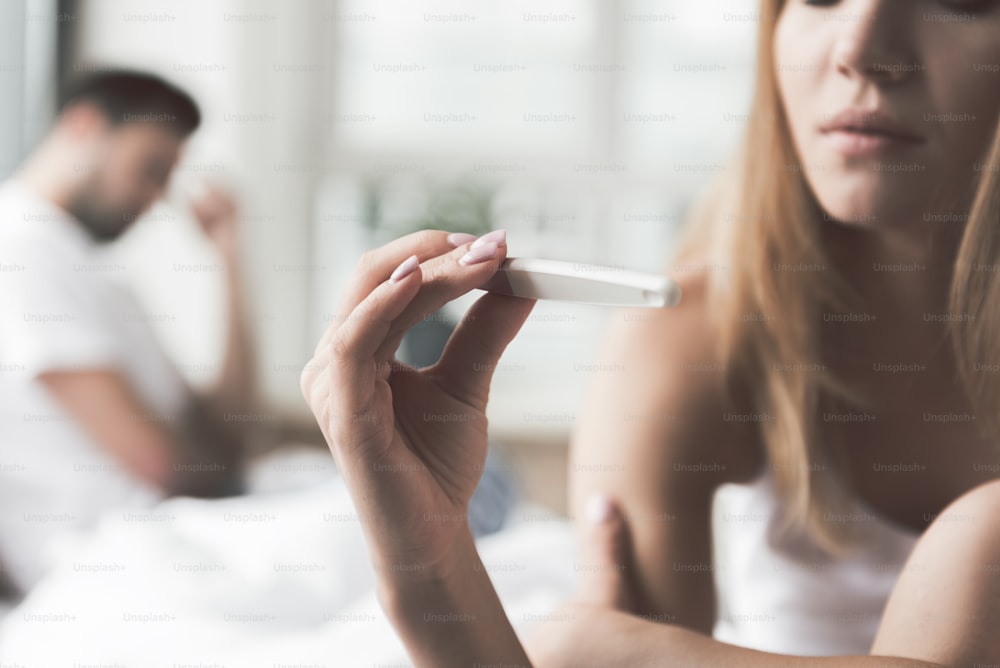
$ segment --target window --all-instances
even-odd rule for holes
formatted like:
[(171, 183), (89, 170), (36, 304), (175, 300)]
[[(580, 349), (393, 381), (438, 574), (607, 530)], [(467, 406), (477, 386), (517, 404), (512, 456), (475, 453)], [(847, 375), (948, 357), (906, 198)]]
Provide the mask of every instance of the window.
[[(491, 205), (495, 226), (509, 229), (512, 253), (600, 263), (654, 271), (661, 270), (685, 211), (704, 184), (723, 168), (743, 126), (751, 85), (756, 14), (738, 14), (727, 0), (679, 1), (526, 1), (501, 3), (437, 0), (416, 3), (342, 0), (325, 20), (331, 29), (334, 65), (328, 121), (328, 177), (318, 204), (315, 264), (334, 258), (315, 295), (320, 304), (332, 304), (360, 250), (412, 229), (435, 190), (472, 181), (496, 190)], [(493, 426), (565, 433), (577, 403), (583, 365), (590, 362), (609, 311), (599, 308), (540, 303), (495, 378)], [(365, 183), (378, 182), (380, 220), (370, 220)], [(554, 419), (527, 420), (526, 408)], [(463, 299), (451, 314), (455, 318), (473, 299)], [(317, 335), (328, 319), (317, 318), (312, 327)]]

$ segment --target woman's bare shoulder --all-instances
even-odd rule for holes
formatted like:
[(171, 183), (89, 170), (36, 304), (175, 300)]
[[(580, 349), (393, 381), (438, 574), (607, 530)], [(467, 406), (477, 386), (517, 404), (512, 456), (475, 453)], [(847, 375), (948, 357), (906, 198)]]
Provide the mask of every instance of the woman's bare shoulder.
[(718, 351), (716, 329), (710, 310), (708, 272), (702, 269), (690, 269), (670, 273), (682, 289), (682, 299), (678, 306), (667, 309), (628, 309), (616, 314), (609, 328), (602, 353), (603, 368), (621, 371), (596, 383), (590, 394), (589, 408), (608, 411), (610, 419), (620, 421), (620, 432), (633, 435), (637, 448), (648, 448), (651, 454), (668, 455), (672, 460), (718, 468), (717, 482), (744, 481), (756, 476), (762, 462), (756, 426), (744, 417), (752, 410), (747, 399), (727, 383), (727, 368)]
[(703, 270), (686, 270), (671, 273), (671, 276), (680, 287), (682, 296), (679, 304), (671, 308), (659, 309), (626, 309), (619, 312), (616, 321), (612, 326), (609, 338), (613, 344), (617, 339), (631, 346), (640, 345), (644, 352), (657, 359), (668, 359), (673, 362), (716, 363), (714, 327), (710, 315), (708, 272)]

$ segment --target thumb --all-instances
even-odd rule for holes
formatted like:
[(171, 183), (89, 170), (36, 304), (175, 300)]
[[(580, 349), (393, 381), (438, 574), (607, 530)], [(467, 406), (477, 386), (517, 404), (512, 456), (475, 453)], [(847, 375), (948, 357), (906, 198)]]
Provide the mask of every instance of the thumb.
[(583, 573), (578, 598), (587, 602), (624, 611), (633, 611), (635, 603), (629, 571), (629, 534), (627, 524), (620, 510), (609, 497), (596, 492), (588, 498), (585, 510), (581, 551), (584, 561), (579, 570)]
[(447, 384), (453, 395), (474, 406), (485, 407), (494, 370), (504, 350), (523, 325), (535, 304), (534, 300), (492, 293), (487, 293), (476, 301), (469, 309), (453, 333), (434, 369), (434, 373)]

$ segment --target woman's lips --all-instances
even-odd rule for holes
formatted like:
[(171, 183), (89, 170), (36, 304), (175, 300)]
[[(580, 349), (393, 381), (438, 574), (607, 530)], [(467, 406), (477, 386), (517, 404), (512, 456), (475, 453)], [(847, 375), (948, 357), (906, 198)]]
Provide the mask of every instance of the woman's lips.
[(849, 129), (838, 129), (823, 132), (824, 135), (838, 153), (848, 157), (863, 156), (871, 156), (898, 149), (919, 145), (924, 142), (908, 138), (884, 133)]
[(835, 116), (819, 130), (830, 142), (835, 150), (845, 156), (870, 156), (889, 151), (911, 147), (924, 143), (926, 138), (911, 130), (907, 126), (882, 110), (846, 109)]

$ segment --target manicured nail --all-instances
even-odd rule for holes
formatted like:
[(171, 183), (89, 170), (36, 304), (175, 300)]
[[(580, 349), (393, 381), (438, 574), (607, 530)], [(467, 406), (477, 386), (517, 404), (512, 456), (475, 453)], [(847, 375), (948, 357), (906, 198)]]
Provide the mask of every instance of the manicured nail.
[(416, 255), (411, 255), (398, 266), (392, 273), (389, 280), (394, 283), (398, 282), (413, 272), (419, 265), (419, 261)]
[(456, 248), (467, 243), (474, 242), (477, 238), (475, 235), (466, 233), (450, 233), (447, 238), (448, 242), (452, 244)]
[(497, 245), (501, 245), (506, 243), (506, 231), (502, 229), (492, 231), (476, 239), (471, 248), (475, 249), (489, 243), (493, 243)]
[(459, 260), (460, 264), (467, 266), (479, 263), (497, 257), (498, 245), (493, 242), (488, 242), (477, 247), (475, 243), (466, 254)]
[(599, 493), (593, 493), (587, 500), (585, 510), (585, 516), (587, 521), (592, 524), (601, 524), (608, 521), (612, 514), (612, 506), (610, 501), (607, 496)]

